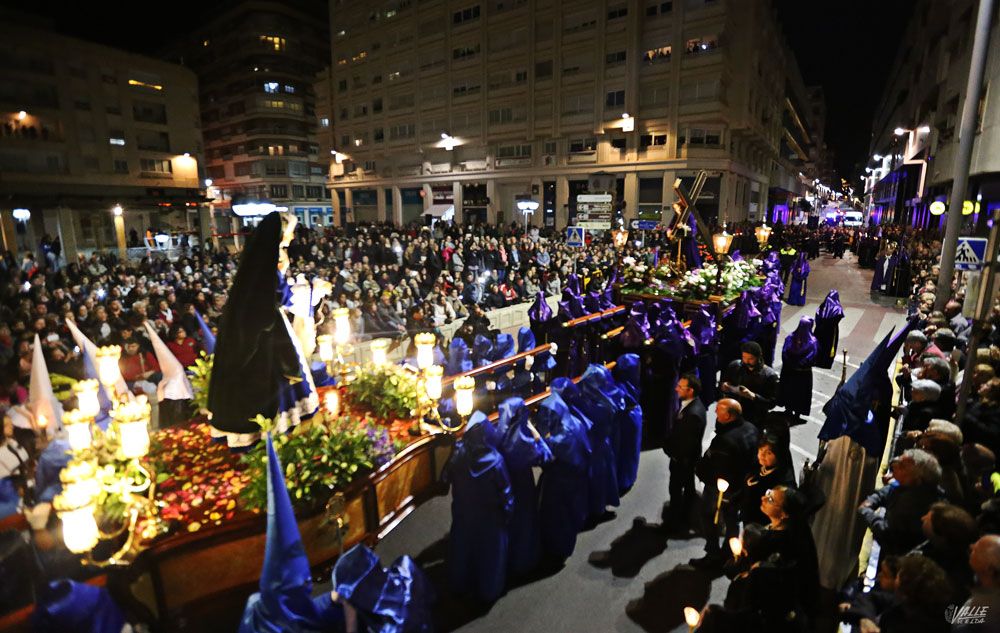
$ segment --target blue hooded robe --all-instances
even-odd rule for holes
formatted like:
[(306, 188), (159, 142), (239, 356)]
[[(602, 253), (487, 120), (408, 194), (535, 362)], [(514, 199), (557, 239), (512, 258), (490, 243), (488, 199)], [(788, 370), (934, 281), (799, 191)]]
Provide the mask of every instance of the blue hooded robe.
[(471, 595), (485, 602), (493, 602), (501, 596), (505, 588), (508, 563), (509, 523), (514, 507), (514, 497), (509, 474), (499, 448), (501, 439), (500, 432), (481, 411), (475, 411), (471, 417), (462, 438), (458, 441), (444, 471), (444, 478), (452, 487), (452, 523), (450, 532), (448, 564), (451, 587), (456, 594)]
[(603, 515), (609, 505), (618, 506), (620, 502), (618, 491), (616, 459), (612, 444), (612, 438), (615, 432), (616, 405), (596, 389), (591, 389), (585, 394), (580, 386), (584, 380), (591, 380), (596, 366), (590, 366), (584, 373), (584, 377), (579, 386), (567, 378), (556, 378), (551, 385), (551, 390), (562, 398), (577, 417), (584, 421), (588, 428), (588, 435), (592, 451), (589, 474), (589, 515), (596, 517)]
[(616, 448), (617, 476), (620, 495), (632, 488), (637, 479), (642, 443), (643, 410), (641, 404), (641, 365), (639, 355), (629, 353), (620, 356), (613, 371), (615, 379), (624, 397), (625, 409), (618, 415), (618, 444)]
[(509, 569), (512, 575), (520, 575), (531, 571), (538, 564), (541, 554), (541, 535), (538, 512), (539, 495), (532, 468), (546, 464), (554, 458), (543, 438), (535, 439), (529, 427), (529, 411), (520, 397), (506, 399), (499, 407), (499, 418), (497, 423), (502, 437), (500, 448), (509, 473), (514, 500), (509, 526)]
[(552, 557), (561, 560), (567, 559), (573, 552), (577, 535), (583, 528), (589, 513), (588, 486), (591, 449), (585, 424), (571, 412), (567, 404), (554, 393), (541, 402), (533, 420), (536, 427), (551, 451), (554, 459), (543, 466), (542, 473), (539, 483), (539, 512), (543, 551)]

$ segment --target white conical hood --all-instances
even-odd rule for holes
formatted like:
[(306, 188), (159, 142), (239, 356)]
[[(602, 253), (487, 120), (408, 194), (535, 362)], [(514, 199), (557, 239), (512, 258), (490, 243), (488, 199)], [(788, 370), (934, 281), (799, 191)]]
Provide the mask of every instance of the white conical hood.
[(163, 377), (158, 386), (157, 393), (158, 401), (163, 401), (164, 399), (177, 400), (193, 399), (193, 391), (183, 366), (160, 338), (150, 322), (146, 321), (144, 326), (153, 347), (154, 353), (160, 366)]
[[(81, 350), (88, 355), (95, 369), (99, 366), (96, 358), (97, 346), (79, 330), (73, 319), (66, 319), (65, 323), (70, 331), (72, 337)], [(115, 386), (115, 390), (119, 395), (126, 394), (131, 400), (133, 396), (119, 370)]]
[(35, 336), (29, 390), (28, 408), (34, 416), (35, 425), (43, 425), (50, 438), (62, 429), (62, 407), (59, 401), (55, 398), (43, 353), (40, 338), (36, 332)]

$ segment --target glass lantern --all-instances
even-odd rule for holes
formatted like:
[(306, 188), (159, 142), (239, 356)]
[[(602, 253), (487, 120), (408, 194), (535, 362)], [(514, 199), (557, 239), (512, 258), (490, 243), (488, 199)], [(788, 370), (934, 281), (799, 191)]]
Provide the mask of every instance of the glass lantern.
[(115, 387), (120, 377), (119, 362), (121, 354), (121, 347), (117, 345), (99, 347), (96, 352), (97, 371), (101, 383), (107, 387), (111, 388)]
[(150, 406), (145, 396), (140, 396), (133, 402), (126, 402), (119, 405), (114, 411), (113, 416), (118, 426), (121, 455), (126, 459), (135, 459), (143, 457), (148, 453), (150, 442), (148, 427), (150, 416)]
[(63, 539), (67, 549), (76, 554), (80, 554), (88, 552), (96, 546), (99, 540), (99, 534), (95, 516), (96, 502), (93, 498), (81, 505), (76, 505), (63, 493), (53, 498), (53, 507), (62, 522)]
[(334, 361), (335, 356), (334, 343), (334, 335), (326, 334), (316, 336), (316, 341), (319, 355), (321, 360), (325, 363), (330, 363)]
[(425, 370), (433, 365), (434, 358), (433, 349), (437, 339), (433, 333), (426, 332), (417, 334), (414, 338), (414, 342), (416, 349), (416, 359), (417, 365), (420, 370)]
[(457, 414), (464, 418), (472, 414), (474, 405), (473, 400), (473, 393), (475, 386), (475, 380), (470, 376), (462, 376), (455, 380), (454, 384), (455, 396), (455, 406)]
[(372, 362), (375, 366), (380, 367), (386, 365), (388, 361), (388, 349), (391, 343), (390, 339), (384, 338), (380, 338), (372, 341), (370, 345), (372, 356)]
[(338, 308), (333, 310), (332, 314), (335, 327), (334, 339), (337, 345), (344, 345), (349, 342), (351, 333), (350, 322), (350, 310), (347, 308)]
[(75, 507), (81, 507), (91, 502), (99, 495), (101, 487), (97, 477), (97, 470), (94, 462), (87, 460), (72, 460), (64, 467), (59, 476), (62, 483), (62, 495), (65, 502), (69, 505)]
[(98, 396), (99, 390), (99, 383), (97, 379), (80, 380), (73, 386), (73, 390), (76, 394), (77, 398), (77, 408), (82, 414), (91, 418), (96, 418), (100, 412), (100, 405)]
[(433, 365), (425, 370), (425, 390), (427, 395), (432, 401), (436, 401), (440, 400), (442, 393), (442, 387), (443, 367), (439, 365)]
[(81, 410), (77, 409), (66, 412), (63, 417), (63, 424), (67, 434), (67, 438), (71, 451), (76, 452), (85, 450), (91, 448), (92, 437), (91, 425), (93, 421), (93, 416), (85, 415)]

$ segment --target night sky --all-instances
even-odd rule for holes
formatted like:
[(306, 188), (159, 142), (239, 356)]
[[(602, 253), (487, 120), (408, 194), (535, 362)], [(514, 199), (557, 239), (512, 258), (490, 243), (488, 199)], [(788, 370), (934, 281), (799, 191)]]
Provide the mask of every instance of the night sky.
[[(886, 79), (914, 4), (913, 0), (775, 0), (786, 38), (795, 54), (807, 85), (823, 85), (828, 107), (826, 141), (834, 155), (834, 165), (841, 176), (853, 179), (866, 158), (871, 134), (872, 119)], [(167, 6), (135, 2), (89, 2), (29, 3), (0, 0), (0, 5), (40, 13), (54, 20), (56, 29), (62, 33), (146, 54), (154, 54), (175, 36), (191, 28), (192, 22), (212, 12), (211, 7), (229, 4), (223, 1), (172, 0)]]

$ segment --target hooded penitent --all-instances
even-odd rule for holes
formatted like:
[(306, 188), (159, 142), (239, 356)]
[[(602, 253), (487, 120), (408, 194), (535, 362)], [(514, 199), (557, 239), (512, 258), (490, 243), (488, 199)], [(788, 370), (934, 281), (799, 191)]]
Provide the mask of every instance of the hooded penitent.
[(807, 316), (801, 318), (797, 329), (786, 337), (783, 346), (778, 403), (788, 411), (805, 416), (810, 414), (812, 398), (812, 369), (818, 349), (816, 338), (812, 335), (813, 319)]
[(312, 597), (311, 573), (284, 478), (284, 471), (268, 433), (267, 438), (267, 476), (268, 496), (267, 527), (264, 562), (259, 583), (259, 591), (249, 597), (238, 629), (239, 633), (310, 633), (341, 629), (344, 625), (343, 607), (334, 603), (329, 593), (325, 593), (316, 598)]
[(532, 470), (535, 466), (542, 466), (553, 459), (552, 453), (542, 438), (533, 433), (529, 416), (530, 412), (521, 398), (514, 397), (506, 400), (500, 404), (497, 424), (501, 437), (500, 449), (509, 473), (514, 501), (508, 529), (509, 535), (509, 569), (511, 573), (517, 575), (529, 572), (537, 565), (541, 555), (541, 537), (538, 514), (538, 490)]
[(818, 345), (818, 352), (816, 358), (816, 367), (828, 369), (832, 368), (837, 354), (837, 348), (839, 344), (839, 325), (844, 316), (844, 311), (840, 301), (838, 291), (834, 289), (829, 292), (817, 310), (815, 317), (815, 324), (814, 331)]
[(457, 443), (451, 457), (446, 465), (443, 477), (451, 485), (452, 499), (452, 522), (449, 537), (448, 569), (451, 588), (456, 594), (469, 595), (485, 602), (495, 601), (505, 590), (509, 547), (509, 523), (514, 507), (514, 496), (508, 471), (499, 449), (501, 438), (499, 430), (481, 411), (475, 411), (471, 417), (462, 438)]

